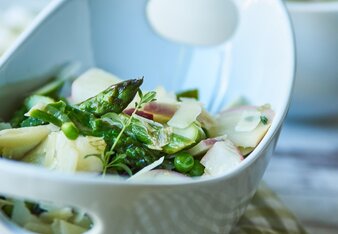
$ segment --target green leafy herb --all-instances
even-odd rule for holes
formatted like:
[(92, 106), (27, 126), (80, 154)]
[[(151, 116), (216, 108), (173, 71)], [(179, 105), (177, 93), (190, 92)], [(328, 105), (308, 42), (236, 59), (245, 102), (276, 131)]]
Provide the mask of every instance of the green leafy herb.
[(121, 130), (115, 139), (114, 142), (109, 151), (105, 152), (105, 153), (102, 157), (101, 161), (103, 162), (103, 170), (102, 174), (105, 175), (108, 169), (112, 167), (119, 167), (123, 169), (129, 174), (131, 175), (131, 171), (129, 167), (125, 164), (121, 162), (124, 158), (125, 159), (127, 155), (126, 154), (122, 154), (118, 155), (111, 161), (110, 162), (111, 157), (115, 154), (115, 149), (124, 133), (129, 125), (130, 125), (133, 119), (136, 112), (145, 104), (155, 101), (156, 92), (152, 91), (145, 94), (144, 95), (140, 89), (139, 89), (137, 93), (138, 93), (140, 100), (139, 102), (135, 102), (135, 108), (132, 114), (124, 121), (120, 122), (123, 125)]
[(265, 116), (261, 116), (260, 119), (261, 121), (265, 126), (268, 122), (268, 118)]

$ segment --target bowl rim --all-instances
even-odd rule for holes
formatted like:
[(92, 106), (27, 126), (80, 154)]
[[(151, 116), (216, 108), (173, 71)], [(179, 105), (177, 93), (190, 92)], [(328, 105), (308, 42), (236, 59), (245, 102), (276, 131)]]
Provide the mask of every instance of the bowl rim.
[[(235, 177), (248, 169), (248, 167), (261, 157), (262, 152), (267, 149), (278, 134), (280, 129), (287, 114), (291, 99), (291, 95), (294, 84), (296, 61), (295, 39), (290, 16), (286, 8), (286, 4), (282, 1), (274, 0), (274, 3), (283, 18), (286, 29), (288, 39), (287, 43), (290, 49), (291, 57), (290, 77), (286, 85), (288, 88), (287, 99), (282, 103), (281, 110), (275, 117), (270, 128), (262, 140), (250, 155), (238, 165), (223, 175), (217, 176), (207, 177), (189, 180), (172, 180), (168, 181), (164, 180), (147, 181), (139, 180), (132, 181), (116, 179), (111, 178), (117, 178), (117, 176), (96, 177), (89, 173), (76, 173), (77, 176), (70, 176), (70, 174), (56, 171), (51, 171), (47, 169), (28, 164), (4, 159), (0, 159), (0, 170), (4, 172), (13, 173), (13, 170), (23, 176), (31, 176), (35, 178), (43, 178), (51, 182), (58, 182), (70, 184), (77, 183), (87, 185), (108, 185), (131, 186), (173, 186), (200, 185), (203, 183), (215, 183)], [(24, 32), (9, 50), (0, 59), (0, 64), (5, 65), (13, 51), (19, 47), (31, 33), (38, 29), (38, 25), (52, 14), (59, 10), (68, 1), (64, 0), (56, 0), (50, 2), (48, 6), (40, 13), (29, 28), (29, 29)]]

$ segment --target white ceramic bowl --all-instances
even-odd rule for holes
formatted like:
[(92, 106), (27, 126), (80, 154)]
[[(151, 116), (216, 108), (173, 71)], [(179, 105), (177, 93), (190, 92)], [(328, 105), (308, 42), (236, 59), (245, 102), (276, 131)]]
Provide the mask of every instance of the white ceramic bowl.
[[(292, 32), (287, 14), (282, 2), (277, 0), (236, 0), (240, 20), (236, 33), (229, 41), (216, 46), (204, 46), (196, 47), (173, 43), (162, 38), (149, 27), (145, 13), (146, 0), (133, 1), (129, 0), (113, 1), (58, 0), (53, 2), (37, 19), (33, 25), (0, 60), (0, 99), (5, 100), (0, 107), (1, 116), (7, 116), (16, 100), (30, 89), (42, 82), (56, 67), (68, 62), (78, 61), (83, 65), (83, 69), (94, 66), (98, 66), (125, 78), (144, 75), (146, 89), (162, 84), (173, 90), (196, 87), (202, 91), (202, 99), (213, 112), (219, 110), (222, 106), (240, 95), (244, 95), (256, 104), (270, 103), (276, 113), (272, 126), (258, 147), (239, 166), (223, 176), (216, 178), (208, 178), (191, 182), (169, 181), (130, 182), (117, 180), (113, 178), (94, 178), (88, 175), (68, 175), (56, 172), (52, 172), (29, 165), (0, 159), (0, 193), (37, 200), (45, 200), (80, 207), (90, 214), (96, 224), (90, 233), (228, 233), (243, 213), (259, 184), (277, 140), (282, 123), (287, 111), (293, 82), (295, 57)], [(8, 228), (14, 230), (14, 227), (5, 222)]]
[(338, 116), (338, 106), (337, 104), (338, 96), (338, 6), (338, 1), (321, 1), (317, 2), (305, 1), (291, 1), (286, 4), (290, 12), (295, 31), (297, 52), (297, 67), (295, 88), (290, 109), (290, 117), (299, 118), (312, 118)]

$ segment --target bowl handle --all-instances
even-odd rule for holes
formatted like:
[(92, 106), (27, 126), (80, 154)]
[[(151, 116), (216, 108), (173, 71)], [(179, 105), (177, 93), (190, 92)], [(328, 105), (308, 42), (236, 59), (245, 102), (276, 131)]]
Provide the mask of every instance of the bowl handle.
[(95, 225), (88, 233), (97, 234), (109, 233), (114, 227), (121, 226), (116, 224), (121, 224), (120, 215), (110, 211), (118, 209), (121, 213), (128, 208), (125, 205), (135, 193), (129, 191), (135, 189), (117, 184), (112, 185), (111, 179), (103, 178), (100, 180), (92, 175), (85, 175), (71, 176), (68, 174), (60, 173), (38, 168), (34, 166), (3, 159), (0, 159), (0, 194), (5, 196), (14, 197), (35, 201), (39, 201), (52, 202), (57, 204), (68, 205), (84, 211), (90, 216)]

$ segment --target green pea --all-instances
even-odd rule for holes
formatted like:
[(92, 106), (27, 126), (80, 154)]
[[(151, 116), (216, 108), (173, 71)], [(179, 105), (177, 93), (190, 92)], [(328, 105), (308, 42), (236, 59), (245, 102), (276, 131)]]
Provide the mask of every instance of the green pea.
[(193, 156), (186, 152), (178, 152), (175, 156), (174, 163), (175, 167), (178, 172), (185, 173), (189, 172), (193, 167), (194, 165), (194, 160)]
[(192, 168), (189, 173), (189, 175), (193, 177), (198, 176), (199, 176), (203, 175), (205, 167), (199, 162), (201, 161), (195, 160), (194, 159), (194, 164)]
[(75, 124), (71, 122), (67, 122), (62, 124), (61, 129), (65, 135), (68, 139), (73, 140), (77, 139), (78, 135), (79, 137), (79, 132), (78, 128), (74, 125)]

